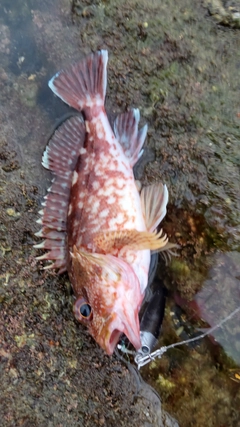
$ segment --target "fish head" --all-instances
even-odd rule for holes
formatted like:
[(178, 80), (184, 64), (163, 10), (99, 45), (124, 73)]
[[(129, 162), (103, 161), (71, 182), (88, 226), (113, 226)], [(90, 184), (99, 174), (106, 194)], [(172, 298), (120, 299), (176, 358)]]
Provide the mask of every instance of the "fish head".
[(111, 255), (105, 255), (85, 252), (75, 248), (72, 255), (73, 265), (73, 270), (72, 274), (74, 290), (77, 296), (74, 306), (74, 313), (76, 318), (87, 326), (92, 336), (108, 355), (112, 355), (121, 335), (125, 334), (136, 350), (141, 347), (139, 317), (139, 312), (143, 297), (140, 288), (139, 281), (131, 266), (123, 260)]

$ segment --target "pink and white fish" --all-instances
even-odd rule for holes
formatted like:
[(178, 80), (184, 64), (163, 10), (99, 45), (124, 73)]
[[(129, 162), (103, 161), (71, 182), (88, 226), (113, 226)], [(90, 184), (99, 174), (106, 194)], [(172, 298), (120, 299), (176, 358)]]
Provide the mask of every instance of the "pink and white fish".
[(60, 71), (50, 80), (49, 85), (53, 92), (69, 105), (82, 112), (83, 116), (73, 116), (61, 125), (55, 132), (44, 153), (42, 165), (53, 172), (54, 178), (49, 193), (45, 198), (39, 222), (43, 228), (36, 234), (46, 240), (34, 247), (50, 250), (38, 259), (55, 261), (48, 267), (68, 272), (76, 299), (74, 306), (75, 317), (87, 326), (91, 335), (106, 352), (111, 355), (123, 332), (135, 348), (139, 349), (141, 345), (138, 315), (147, 285), (151, 251), (169, 249), (167, 237), (154, 231), (165, 215), (168, 198), (168, 192), (166, 186), (159, 183), (143, 188), (140, 193), (133, 174), (133, 166), (140, 158), (147, 131), (147, 125), (138, 131), (140, 115), (138, 109), (133, 109), (118, 116), (114, 124), (114, 131), (110, 126), (104, 106), (107, 78), (106, 68), (108, 57), (107, 51), (102, 50), (85, 58), (65, 71)]

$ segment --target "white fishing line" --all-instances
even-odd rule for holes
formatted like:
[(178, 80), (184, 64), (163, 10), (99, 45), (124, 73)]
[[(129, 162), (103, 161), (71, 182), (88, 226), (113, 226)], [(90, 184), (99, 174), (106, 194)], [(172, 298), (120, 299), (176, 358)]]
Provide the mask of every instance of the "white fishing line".
[(187, 340), (171, 344), (172, 345), (164, 346), (153, 352), (145, 356), (137, 354), (136, 355), (134, 360), (138, 367), (138, 369), (149, 363), (157, 358), (161, 358), (164, 353), (171, 348), (172, 348), (192, 342), (196, 341), (205, 337), (213, 332), (217, 329), (222, 327), (222, 325), (236, 315), (240, 310), (240, 306), (237, 308), (221, 321), (216, 325), (212, 327), (205, 332), (198, 336)]
[(139, 369), (157, 358), (161, 358), (164, 353), (168, 350), (172, 348), (193, 342), (201, 339), (209, 335), (217, 329), (222, 327), (222, 325), (236, 315), (240, 310), (240, 306), (237, 308), (226, 317), (222, 320), (216, 325), (210, 328), (205, 332), (197, 336), (180, 342), (174, 343), (170, 345), (161, 347), (153, 352), (146, 355), (139, 354), (135, 351), (128, 350), (124, 345), (118, 344), (117, 348), (123, 353), (128, 354), (135, 355), (134, 361), (137, 365), (138, 369)]

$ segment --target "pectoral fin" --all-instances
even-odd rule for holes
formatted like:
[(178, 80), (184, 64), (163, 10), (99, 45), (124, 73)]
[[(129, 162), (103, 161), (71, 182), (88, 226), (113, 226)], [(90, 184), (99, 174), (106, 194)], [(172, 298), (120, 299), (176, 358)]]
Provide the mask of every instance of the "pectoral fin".
[(92, 253), (85, 251), (82, 249), (78, 249), (74, 245), (73, 252), (71, 255), (73, 260), (73, 265), (74, 263), (77, 271), (81, 265), (81, 276), (86, 273), (89, 280), (89, 276), (95, 277), (103, 276), (107, 276), (105, 275), (111, 276), (112, 281), (119, 281), (121, 276), (117, 265), (111, 260), (109, 260), (109, 255), (107, 255), (96, 253)]
[(78, 249), (75, 245), (71, 254), (73, 262), (74, 269), (76, 274), (80, 276), (85, 283), (90, 280), (90, 281), (94, 281), (105, 280), (107, 284), (109, 281), (117, 283), (125, 278), (125, 280), (132, 281), (133, 284), (136, 279), (135, 274), (130, 265), (120, 258), (109, 254), (93, 253), (88, 252), (82, 249)]
[(116, 249), (122, 249), (123, 247), (127, 247), (133, 250), (142, 250), (147, 249), (156, 251), (161, 249), (167, 244), (168, 240), (166, 235), (162, 235), (162, 229), (159, 233), (153, 232), (141, 232), (133, 229), (133, 230), (112, 231), (100, 233), (95, 236), (94, 241), (97, 248), (106, 253), (110, 253)]

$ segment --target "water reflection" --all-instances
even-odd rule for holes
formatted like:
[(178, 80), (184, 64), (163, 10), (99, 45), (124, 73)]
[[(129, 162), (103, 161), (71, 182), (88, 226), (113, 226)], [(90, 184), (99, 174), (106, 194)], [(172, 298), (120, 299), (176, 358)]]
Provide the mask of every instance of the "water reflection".
[[(240, 306), (240, 253), (236, 252), (228, 252), (226, 253), (218, 253), (213, 257), (212, 266), (209, 271), (208, 279), (204, 283), (203, 288), (196, 295), (191, 305), (195, 305), (198, 313), (201, 318), (208, 323), (210, 327), (214, 326), (230, 313)], [(220, 328), (213, 332), (213, 337), (223, 348), (227, 355), (233, 359), (235, 363), (240, 363), (240, 313), (237, 313), (234, 317), (227, 322)]]
[[(21, 175), (8, 175), (8, 180), (23, 184), (36, 184), (39, 189), (39, 201), (43, 197), (49, 184), (46, 183), (46, 173), (41, 166), (41, 156), (49, 133), (56, 118), (61, 116), (67, 109), (61, 101), (54, 97), (47, 85), (48, 79), (63, 66), (75, 60), (80, 56), (79, 36), (74, 36), (79, 30), (72, 27), (68, 2), (42, 0), (14, 1), (2, 0), (0, 6), (0, 103), (5, 106), (0, 111), (2, 139), (7, 141), (11, 152), (16, 151), (18, 159), (22, 158)], [(209, 270), (208, 277), (202, 288), (188, 306), (209, 325), (213, 326), (224, 318), (240, 304), (240, 254), (236, 252), (216, 253), (212, 258), (212, 266)], [(202, 405), (205, 412), (208, 404), (208, 389), (213, 377), (216, 373), (214, 395), (225, 389), (224, 399), (229, 396), (225, 378), (220, 382), (212, 359), (208, 359), (209, 366), (204, 365), (201, 372), (198, 353), (193, 359), (181, 349), (178, 354), (168, 361), (167, 356), (161, 360), (165, 381), (161, 394), (168, 393), (167, 384), (171, 379), (179, 392), (179, 400), (185, 393), (186, 401), (179, 404), (179, 408), (186, 407), (191, 419), (196, 407)], [(235, 363), (240, 363), (240, 313), (213, 333), (214, 337), (222, 346)], [(217, 211), (212, 209), (206, 213), (208, 224), (218, 229), (219, 233), (224, 231), (225, 224), (219, 215), (219, 229), (216, 223)], [(232, 175), (228, 169), (227, 182), (236, 177), (236, 169), (232, 169)], [(232, 157), (237, 166), (240, 160), (234, 150)], [(156, 375), (151, 374), (156, 388), (160, 367)], [(220, 176), (220, 171), (213, 169), (214, 179)], [(189, 235), (191, 240), (197, 237), (193, 229)], [(186, 183), (182, 181), (183, 192), (186, 199)], [(214, 415), (217, 411), (213, 401), (212, 407)], [(226, 170), (225, 157), (221, 167)], [(170, 402), (169, 410), (172, 411), (174, 402)], [(88, 53), (90, 48), (86, 43), (84, 48)], [(151, 123), (152, 134), (157, 130)], [(174, 173), (180, 166), (173, 165)], [(236, 183), (236, 195), (238, 195), (238, 183)], [(191, 186), (196, 186), (196, 177)], [(191, 404), (194, 411), (188, 411)], [(189, 148), (188, 134), (186, 146)], [(178, 362), (181, 369), (175, 368)], [(162, 155), (162, 141), (160, 137), (161, 151)], [(177, 175), (176, 183), (181, 181)], [(173, 401), (178, 401), (175, 394)], [(234, 211), (231, 204), (229, 210)], [(173, 114), (169, 119), (175, 119)], [(220, 409), (224, 406), (221, 401)], [(150, 114), (149, 121), (153, 120)], [(220, 189), (217, 181), (216, 187)], [(16, 264), (15, 258), (12, 265)], [(185, 22), (184, 31), (187, 26)], [(24, 172), (26, 177), (24, 182)]]

